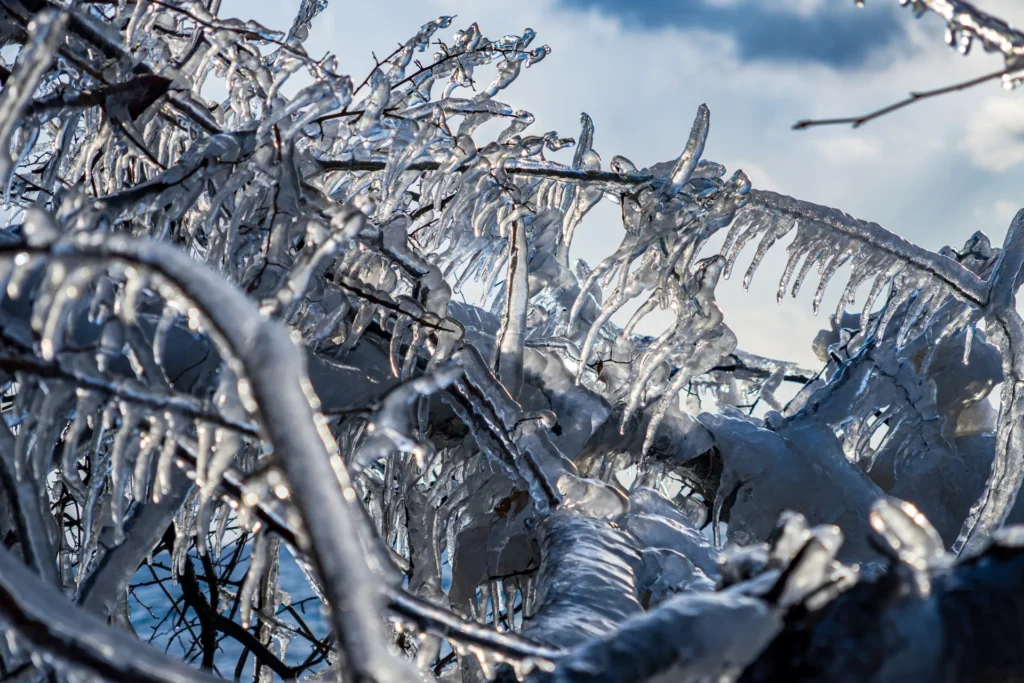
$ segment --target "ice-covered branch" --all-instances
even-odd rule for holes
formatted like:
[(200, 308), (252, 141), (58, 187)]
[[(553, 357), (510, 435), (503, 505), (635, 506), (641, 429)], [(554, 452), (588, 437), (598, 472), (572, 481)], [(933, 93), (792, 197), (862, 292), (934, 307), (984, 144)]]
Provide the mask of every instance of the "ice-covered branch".
[(604, 637), (595, 639), (558, 661), (552, 672), (537, 674), (530, 678), (531, 683), (580, 683), (593, 680), (591, 672), (600, 671), (603, 678), (624, 683), (645, 683), (663, 680), (698, 680), (712, 672), (719, 674), (741, 670), (755, 659), (780, 628), (780, 618), (765, 603), (755, 598), (714, 594), (682, 594), (645, 613), (625, 622), (619, 630)]
[[(532, 660), (536, 664), (544, 665), (562, 655), (563, 650), (538, 644), (528, 639), (500, 632), (472, 621), (411, 594), (402, 586), (386, 585), (383, 589), (386, 596), (386, 609), (409, 626), (425, 632), (445, 637), (465, 647), (481, 648), (485, 652), (510, 660)], [(260, 521), (291, 546), (299, 550), (298, 540), (299, 535), (279, 513), (268, 507), (265, 501), (257, 500), (254, 510)], [(219, 487), (235, 501), (243, 501), (243, 477), (234, 471), (227, 471)], [(194, 470), (195, 456), (186, 450), (181, 450), (182, 461), (184, 468)], [(98, 589), (89, 589), (89, 603), (99, 605)]]
[[(653, 185), (662, 179), (650, 174), (638, 173), (620, 173), (612, 171), (592, 171), (575, 169), (553, 162), (535, 162), (510, 160), (501, 167), (502, 171), (510, 175), (568, 181), (580, 183), (607, 184), (611, 189), (618, 186), (631, 187)], [(316, 162), (321, 171), (337, 171), (368, 172), (383, 171), (388, 165), (387, 159), (376, 157), (361, 158), (355, 157), (350, 159), (321, 159)], [(430, 171), (442, 168), (442, 162), (423, 161), (410, 164), (406, 167), (406, 171)]]
[[(820, 295), (830, 276), (843, 264), (852, 260), (855, 270), (851, 277), (851, 283), (860, 283), (872, 276), (887, 272), (893, 265), (914, 267), (950, 288), (955, 295), (978, 306), (984, 306), (988, 299), (988, 286), (982, 279), (952, 259), (920, 247), (875, 223), (856, 219), (838, 210), (805, 202), (772, 192), (753, 190), (747, 207), (730, 230), (730, 238), (723, 249), (728, 255), (730, 269), (741, 248), (757, 235), (763, 235), (754, 260), (743, 281), (748, 283), (766, 251), (778, 240), (796, 227), (798, 240), (790, 249), (790, 258), (779, 286), (780, 298), (801, 259), (808, 256), (793, 286), (794, 295), (811, 265), (819, 263), (824, 269), (816, 301), (820, 301)], [(810, 252), (810, 241), (818, 235), (815, 229), (827, 231), (827, 247), (816, 254)], [(849, 243), (863, 247), (855, 259)], [(840, 304), (847, 305), (851, 292), (849, 287)]]
[(29, 473), (20, 472), (16, 462), (17, 448), (14, 436), (6, 424), (0, 424), (0, 484), (5, 489), (7, 504), (11, 506), (24, 560), (50, 585), (56, 587), (59, 583), (56, 567), (56, 551), (48, 524), (49, 512), (46, 508), (46, 498), (39, 481)]
[[(999, 18), (980, 10), (970, 3), (963, 0), (900, 0), (901, 5), (910, 5), (919, 16), (930, 10), (946, 22), (945, 42), (962, 54), (967, 55), (975, 41), (980, 42), (986, 51), (1002, 54), (1005, 65), (1003, 69), (932, 90), (912, 92), (904, 99), (864, 115), (798, 121), (792, 128), (799, 130), (820, 126), (849, 124), (855, 128), (881, 117), (923, 100), (968, 89), (999, 78), (1006, 89), (1014, 89), (1024, 80), (1024, 34)], [(860, 6), (864, 0), (857, 0)]]
[(187, 495), (193, 484), (184, 473), (176, 469), (170, 485), (170, 491), (158, 501), (149, 501), (134, 508), (133, 513), (125, 522), (124, 529), (127, 540), (119, 545), (106, 549), (80, 583), (78, 601), (82, 608), (103, 617), (108, 617), (113, 613), (118, 602), (124, 599), (133, 577), (159, 540), (164, 535), (173, 516), (184, 503)]
[[(130, 54), (125, 50), (124, 46), (111, 39), (110, 34), (100, 21), (86, 13), (76, 10), (70, 10), (67, 14), (68, 18), (67, 31), (79, 40), (96, 50), (108, 59), (132, 61)], [(186, 96), (181, 98), (168, 96), (167, 103), (169, 107), (189, 120), (206, 133), (213, 134), (220, 132), (216, 123), (194, 98)], [(46, 0), (26, 0), (19, 2), (4, 0), (0, 3), (8, 14), (26, 28), (32, 21), (34, 13), (55, 9), (56, 5)], [(73, 52), (66, 46), (58, 51), (74, 64), (82, 67), (93, 76), (102, 81), (102, 74), (86, 66), (78, 55)], [(139, 75), (155, 75), (148, 65), (140, 64), (137, 69)]]
[[(363, 587), (370, 585), (370, 575), (364, 559), (353, 548), (338, 540), (355, 543), (359, 531), (350, 507), (354, 501), (350, 482), (329, 434), (316, 428), (318, 400), (305, 383), (303, 357), (283, 327), (261, 318), (252, 302), (213, 273), (173, 247), (157, 243), (137, 241), (119, 235), (81, 234), (68, 241), (3, 246), (6, 254), (28, 251), (59, 258), (84, 258), (103, 261), (118, 260), (159, 273), (205, 313), (213, 329), (238, 360), (251, 387), (250, 401), (287, 477), (304, 520), (304, 531), (298, 541), (310, 554), (322, 579), (335, 622), (345, 669), (389, 681), (392, 667), (377, 626), (380, 595)], [(33, 229), (53, 235), (45, 216), (37, 212)]]
[(805, 384), (814, 380), (819, 373), (796, 363), (768, 358), (738, 350), (723, 358), (710, 372), (727, 372), (754, 378), (766, 379), (781, 371), (784, 381), (796, 382)]
[[(974, 40), (979, 41), (986, 51), (1001, 53), (1009, 70), (1020, 67), (1024, 58), (1024, 33), (1014, 28), (1003, 20), (979, 9), (964, 0), (914, 0), (913, 5), (916, 10), (926, 9), (937, 15), (947, 23), (946, 42), (963, 54), (967, 54)], [(1018, 77), (1012, 74), (1007, 76), (1007, 81), (1017, 81)]]
[(64, 380), (85, 389), (113, 398), (121, 399), (157, 411), (171, 410), (189, 417), (251, 435), (257, 434), (257, 427), (251, 423), (233, 419), (229, 416), (210, 411), (197, 400), (185, 395), (162, 395), (67, 367), (62, 367), (60, 363), (43, 361), (33, 357), (15, 356), (5, 353), (0, 353), (0, 369), (12, 372), (22, 372), (38, 377)]
[(971, 509), (955, 545), (957, 552), (970, 552), (976, 550), (981, 542), (1005, 521), (1016, 500), (1024, 478), (1024, 371), (1024, 322), (1017, 310), (1016, 296), (1024, 273), (1024, 211), (1019, 211), (1011, 223), (1001, 252), (990, 278), (991, 295), (986, 310), (986, 329), (1002, 355), (1003, 379), (999, 420), (992, 468), (984, 493)]
[(1024, 563), (1019, 529), (998, 534), (988, 546), (954, 564), (935, 533), (913, 507), (879, 503), (872, 512), (872, 526), (882, 547), (890, 555), (886, 567), (872, 576), (862, 576), (858, 582), (821, 606), (790, 609), (782, 631), (738, 679), (743, 683), (777, 681), (780, 676), (820, 680), (913, 680), (997, 681), (1012, 677), (1021, 664), (1019, 639), (1005, 631), (1021, 621), (1021, 602), (1014, 597), (1021, 587)]

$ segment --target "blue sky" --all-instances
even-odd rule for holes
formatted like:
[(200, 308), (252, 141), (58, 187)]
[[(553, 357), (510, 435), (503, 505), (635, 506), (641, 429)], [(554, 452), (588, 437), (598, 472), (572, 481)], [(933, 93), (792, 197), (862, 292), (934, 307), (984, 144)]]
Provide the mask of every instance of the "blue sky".
[[(961, 244), (977, 229), (1000, 241), (1014, 212), (1024, 206), (1024, 92), (1005, 93), (996, 83), (922, 103), (858, 129), (840, 128), (791, 131), (796, 120), (864, 113), (903, 97), (908, 91), (934, 88), (1001, 68), (1000, 58), (979, 51), (964, 59), (944, 44), (942, 23), (933, 17), (917, 20), (895, 0), (867, 0), (865, 9), (855, 9), (853, 0), (480, 0), (377, 0), (357, 3), (332, 0), (311, 31), (307, 47), (313, 54), (336, 53), (342, 68), (359, 82), (372, 66), (371, 51), (386, 52), (441, 13), (458, 15), (450, 32), (476, 21), (491, 38), (532, 27), (553, 54), (523, 75), (503, 96), (505, 101), (536, 114), (535, 130), (577, 135), (580, 111), (592, 115), (596, 125), (595, 146), (606, 162), (619, 153), (641, 166), (678, 156), (698, 105), (706, 101), (711, 110), (711, 134), (704, 156), (749, 174), (755, 186), (840, 208), (858, 217), (875, 221), (929, 248)], [(719, 287), (719, 302), (745, 350), (810, 362), (810, 340), (827, 321), (812, 316), (808, 296), (776, 306), (774, 292), (786, 253), (777, 247), (764, 263), (747, 294), (735, 279)], [(593, 264), (618, 245), (621, 235), (614, 205), (599, 205), (579, 232), (577, 255)], [(224, 0), (224, 14), (256, 19), (274, 27), (288, 28), (299, 0)], [(1017, 0), (979, 0), (974, 4), (1014, 22), (1024, 23), (1024, 4)], [(837, 301), (839, 286), (829, 292)]]
[(840, 68), (862, 66), (876, 49), (903, 46), (907, 30), (905, 22), (895, 20), (900, 9), (897, 3), (877, 0), (859, 11), (852, 11), (853, 3), (834, 0), (830, 3), (761, 1), (651, 0), (563, 0), (566, 6), (583, 10), (594, 9), (618, 18), (639, 30), (656, 30), (668, 26), (683, 30), (696, 28), (728, 35), (736, 42), (740, 59), (803, 63), (816, 62)]

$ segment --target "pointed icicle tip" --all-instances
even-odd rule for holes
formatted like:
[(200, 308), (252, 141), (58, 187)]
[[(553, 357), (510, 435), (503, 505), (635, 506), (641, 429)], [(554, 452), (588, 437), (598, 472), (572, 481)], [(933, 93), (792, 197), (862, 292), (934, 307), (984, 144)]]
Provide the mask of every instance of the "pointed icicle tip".
[(573, 169), (580, 169), (583, 167), (587, 152), (591, 150), (593, 145), (594, 131), (594, 124), (592, 118), (585, 112), (581, 112), (580, 118), (581, 128), (581, 133), (574, 155), (572, 165)]
[(698, 108), (686, 146), (681, 154), (666, 186), (664, 192), (667, 197), (674, 197), (689, 180), (691, 175), (702, 155), (709, 131), (710, 119), (710, 110), (706, 104), (701, 104)]

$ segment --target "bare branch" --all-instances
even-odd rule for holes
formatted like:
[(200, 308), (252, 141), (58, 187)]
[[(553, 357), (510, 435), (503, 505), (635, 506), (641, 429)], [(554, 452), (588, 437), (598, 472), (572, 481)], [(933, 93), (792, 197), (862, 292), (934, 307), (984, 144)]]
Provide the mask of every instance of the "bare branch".
[(110, 680), (129, 680), (147, 683), (215, 683), (223, 679), (194, 669), (183, 663), (140, 642), (127, 632), (113, 628), (102, 619), (73, 606), (56, 587), (48, 585), (17, 560), (9, 551), (0, 544), (0, 614), (7, 626), (13, 628), (29, 647), (76, 667), (84, 667), (98, 676)]
[(1006, 70), (1000, 70), (958, 83), (928, 91), (909, 93), (908, 98), (861, 116), (813, 120), (801, 120), (793, 125), (793, 130), (802, 130), (814, 127), (833, 125), (852, 125), (853, 128), (857, 128), (871, 121), (901, 109), (922, 100), (968, 89), (986, 82), (1004, 77), (1010, 72)]

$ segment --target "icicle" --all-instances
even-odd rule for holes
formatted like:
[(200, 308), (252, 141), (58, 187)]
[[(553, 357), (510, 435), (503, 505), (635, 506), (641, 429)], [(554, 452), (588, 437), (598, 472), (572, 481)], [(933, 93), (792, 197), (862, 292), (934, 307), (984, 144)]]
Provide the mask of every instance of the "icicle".
[(505, 301), (498, 338), (496, 374), (514, 400), (518, 395), (523, 385), (523, 358), (526, 329), (526, 314), (529, 301), (529, 256), (524, 223), (522, 219), (510, 221), (511, 233), (508, 237), (509, 250), (508, 257), (508, 269), (506, 277)]
[(62, 477), (80, 504), (84, 502), (85, 492), (82, 482), (78, 474), (77, 465), (78, 456), (77, 449), (82, 435), (88, 426), (89, 421), (102, 404), (103, 398), (100, 394), (79, 388), (76, 392), (77, 399), (73, 418), (64, 437), (64, 443), (61, 461), (61, 469)]
[(200, 422), (196, 427), (197, 438), (196, 455), (196, 484), (202, 488), (206, 488), (206, 480), (213, 447), (214, 435), (215, 430), (213, 426), (204, 422)]
[(166, 427), (163, 444), (158, 457), (157, 463), (155, 484), (153, 490), (153, 501), (158, 502), (170, 489), (170, 481), (171, 473), (177, 448), (177, 437), (181, 418), (169, 411), (164, 413), (164, 423)]
[(162, 418), (156, 414), (148, 417), (150, 425), (143, 439), (142, 448), (136, 459), (133, 475), (133, 496), (136, 501), (145, 501), (151, 489), (156, 497), (156, 487), (151, 486), (151, 472), (153, 455), (160, 447), (166, 432), (166, 426)]
[(179, 576), (185, 571), (185, 566), (188, 561), (189, 540), (194, 532), (194, 515), (197, 490), (193, 488), (180, 508), (174, 518), (174, 540), (170, 553), (171, 557), (170, 566), (172, 583), (177, 584)]
[(214, 433), (214, 438), (210, 458), (205, 477), (201, 485), (204, 497), (212, 497), (216, 489), (220, 484), (225, 473), (231, 465), (242, 446), (242, 441), (235, 431), (226, 429), (217, 429)]
[[(14, 268), (10, 276), (7, 280), (6, 291), (6, 296), (12, 300), (19, 300), (25, 292), (25, 288), (33, 274), (37, 265), (39, 264), (41, 258), (30, 256), (27, 252), (22, 252), (15, 255), (13, 260)], [(2, 151), (0, 151), (0, 156), (2, 156)]]
[(392, 375), (397, 378), (401, 376), (401, 345), (405, 335), (412, 323), (410, 319), (403, 316), (400, 316), (391, 330), (391, 339), (389, 349), (390, 367)]
[(850, 251), (844, 249), (843, 251), (834, 254), (827, 262), (823, 261), (819, 271), (819, 284), (815, 292), (812, 303), (812, 311), (817, 316), (821, 302), (828, 285), (836, 271), (848, 262), (853, 255)]
[(967, 365), (970, 357), (973, 339), (974, 339), (974, 333), (975, 327), (973, 324), (968, 326), (965, 331), (964, 349), (963, 356), (963, 364)]
[(103, 493), (106, 481), (106, 475), (105, 470), (102, 475), (94, 477), (90, 484), (88, 496), (84, 508), (82, 518), (83, 535), (79, 558), (79, 571), (76, 577), (76, 585), (80, 587), (82, 578), (87, 574), (81, 569), (89, 569), (98, 547), (100, 532), (103, 523), (102, 508), (110, 496)]
[(129, 472), (139, 445), (136, 429), (138, 415), (135, 409), (126, 402), (121, 402), (120, 407), (122, 424), (113, 442), (111, 449), (111, 511), (114, 528), (114, 542), (119, 545), (124, 539), (123, 529), (126, 491)]
[(821, 600), (821, 589), (831, 582), (836, 555), (843, 542), (843, 532), (836, 526), (824, 525), (810, 529), (807, 540), (795, 558), (795, 564), (786, 568), (784, 587), (777, 601), (780, 606), (789, 607), (806, 603), (811, 610), (817, 606), (815, 600)]
[(222, 552), (224, 536), (227, 530), (227, 526), (231, 515), (229, 505), (221, 505), (219, 508), (219, 514), (217, 526), (214, 535), (214, 542), (212, 558), (215, 561), (219, 560)]
[(57, 285), (57, 292), (46, 311), (45, 320), (42, 325), (34, 326), (41, 331), (40, 346), (40, 354), (44, 360), (53, 360), (62, 348), (64, 329), (67, 323), (69, 306), (80, 298), (93, 274), (90, 269), (84, 268), (74, 272)]
[(256, 591), (269, 561), (270, 537), (266, 532), (255, 534), (248, 568), (239, 595), (239, 602), (241, 609), (240, 616), (242, 627), (246, 629), (250, 629)]
[(703, 152), (709, 130), (710, 111), (706, 104), (702, 104), (698, 109), (686, 147), (677, 162), (662, 193), (667, 197), (675, 196), (689, 180)]
[(166, 354), (167, 338), (171, 331), (178, 316), (178, 312), (172, 308), (168, 306), (160, 314), (160, 322), (157, 323), (156, 330), (153, 334), (153, 357), (159, 363), (166, 363)]

